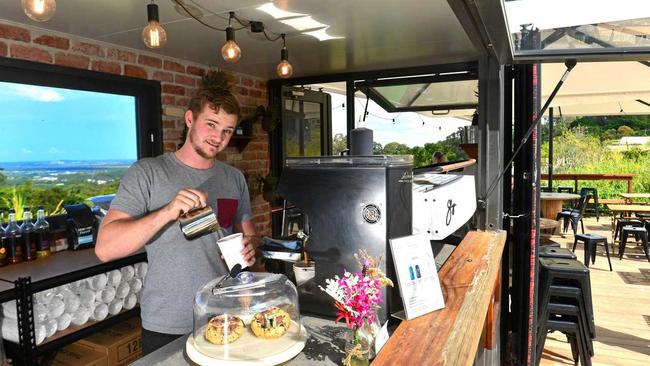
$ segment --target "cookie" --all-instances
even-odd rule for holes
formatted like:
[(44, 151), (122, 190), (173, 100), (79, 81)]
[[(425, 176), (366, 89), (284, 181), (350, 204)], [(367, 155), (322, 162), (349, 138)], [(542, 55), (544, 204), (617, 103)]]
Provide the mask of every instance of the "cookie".
[(244, 322), (238, 317), (225, 314), (212, 317), (209, 321), (205, 329), (205, 336), (206, 340), (214, 344), (218, 344), (220, 345), (234, 342), (243, 334), (244, 328)]
[(251, 322), (251, 331), (258, 337), (266, 339), (272, 339), (281, 337), (287, 332), (291, 324), (291, 318), (287, 312), (277, 307), (273, 307), (269, 309), (255, 314)]

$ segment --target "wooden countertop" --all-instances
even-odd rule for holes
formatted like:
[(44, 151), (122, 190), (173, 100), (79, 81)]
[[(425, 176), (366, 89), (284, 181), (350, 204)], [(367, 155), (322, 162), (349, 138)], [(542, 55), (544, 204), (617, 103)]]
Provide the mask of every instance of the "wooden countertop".
[(397, 366), (402, 365), (472, 365), (478, 348), (487, 314), (490, 306), (495, 283), (498, 279), (502, 254), (506, 238), (506, 231), (490, 232), (480, 232), (474, 231), (467, 234), (440, 271), (439, 276), (445, 300), (445, 308), (401, 323), (373, 362), (372, 366), (383, 365)]

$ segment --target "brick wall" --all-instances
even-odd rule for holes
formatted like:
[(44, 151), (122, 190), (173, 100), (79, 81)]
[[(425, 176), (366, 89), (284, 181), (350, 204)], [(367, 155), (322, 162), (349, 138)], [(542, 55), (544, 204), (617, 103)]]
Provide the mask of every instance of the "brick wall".
[[(190, 98), (196, 90), (201, 77), (207, 70), (208, 66), (123, 47), (112, 44), (99, 42), (61, 33), (46, 31), (33, 27), (11, 23), (0, 20), (0, 56), (39, 62), (159, 81), (161, 84), (163, 113), (162, 114), (164, 151), (174, 151), (179, 143), (184, 125), (183, 114)], [(269, 153), (268, 136), (261, 128), (259, 124), (254, 124), (253, 138), (241, 152), (235, 147), (227, 147), (218, 158), (240, 169), (251, 184), (255, 182), (257, 176), (267, 175), (269, 168)], [(243, 119), (252, 116), (257, 105), (267, 105), (267, 87), (266, 80), (239, 73), (231, 73), (234, 77), (234, 91), (242, 107)], [(257, 194), (250, 197), (254, 218), (258, 233), (270, 235), (270, 206)]]

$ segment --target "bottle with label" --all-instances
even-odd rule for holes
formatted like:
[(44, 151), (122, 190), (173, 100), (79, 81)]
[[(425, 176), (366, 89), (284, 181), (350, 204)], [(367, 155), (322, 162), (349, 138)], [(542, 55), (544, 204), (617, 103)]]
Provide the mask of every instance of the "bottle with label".
[(23, 250), (24, 259), (27, 261), (31, 261), (37, 259), (37, 237), (34, 225), (31, 220), (32, 218), (31, 212), (26, 207), (23, 216), (23, 223), (20, 227), (21, 232), (23, 237), (23, 241), (24, 245)]
[(7, 243), (7, 256), (9, 264), (14, 264), (19, 263), (23, 261), (23, 240), (20, 228), (17, 224), (14, 210), (10, 208), (9, 215), (9, 221), (7, 226), (5, 229), (5, 234), (7, 238), (6, 245)]
[(0, 211), (0, 267), (7, 265), (7, 239), (3, 225), (4, 219), (4, 213)]
[(39, 205), (37, 213), (37, 220), (34, 225), (37, 241), (37, 251), (36, 253), (38, 258), (44, 258), (50, 255), (50, 227), (48, 222), (45, 218), (44, 208)]

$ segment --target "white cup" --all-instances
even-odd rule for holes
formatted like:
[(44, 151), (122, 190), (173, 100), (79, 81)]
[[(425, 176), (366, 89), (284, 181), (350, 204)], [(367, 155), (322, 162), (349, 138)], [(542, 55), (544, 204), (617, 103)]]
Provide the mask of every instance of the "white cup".
[(306, 267), (303, 261), (298, 262), (294, 263), (293, 267), (297, 285), (300, 286), (307, 282), (315, 277), (315, 265), (313, 261), (310, 261)]
[(237, 264), (241, 265), (242, 269), (248, 267), (245, 259), (241, 253), (244, 247), (242, 241), (243, 237), (243, 233), (236, 233), (217, 240), (218, 245), (222, 255), (224, 258), (229, 271)]

